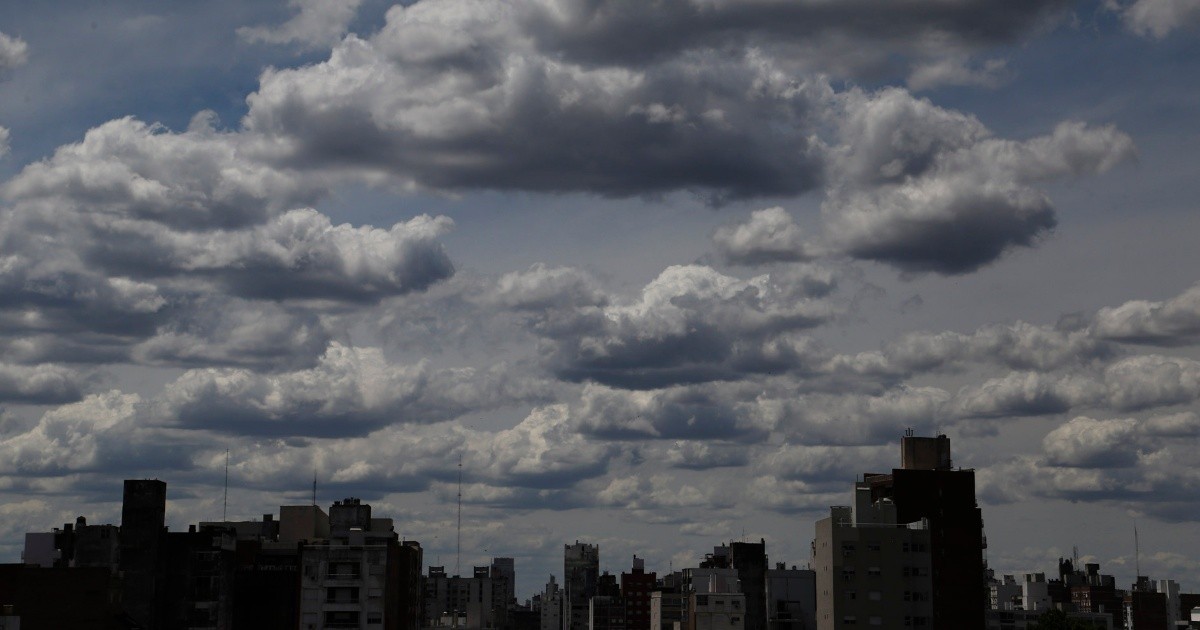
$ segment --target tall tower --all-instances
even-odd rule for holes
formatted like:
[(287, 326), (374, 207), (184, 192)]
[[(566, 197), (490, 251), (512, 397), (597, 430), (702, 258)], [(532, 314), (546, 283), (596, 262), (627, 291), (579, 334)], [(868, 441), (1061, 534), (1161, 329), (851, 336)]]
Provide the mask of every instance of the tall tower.
[(950, 440), (944, 434), (931, 438), (913, 436), (911, 432), (902, 438), (902, 468), (894, 469), (890, 475), (866, 475), (864, 480), (870, 487), (872, 501), (890, 499), (895, 505), (897, 523), (913, 523), (927, 518), (930, 538), (933, 620), (933, 629), (982, 630), (985, 623), (984, 612), (988, 606), (988, 594), (985, 574), (984, 551), (986, 547), (981, 510), (976, 502), (974, 470), (951, 469)]
[(159, 592), (165, 585), (165, 555), (163, 551), (165, 516), (166, 483), (158, 480), (125, 480), (120, 531), (120, 568), (124, 575), (123, 584), (123, 606), (127, 614), (145, 627), (160, 627), (161, 613), (155, 609)]
[(589, 601), (596, 593), (599, 576), (599, 556), (598, 545), (587, 544), (576, 541), (574, 545), (564, 545), (564, 583), (563, 630), (587, 630), (589, 623)]

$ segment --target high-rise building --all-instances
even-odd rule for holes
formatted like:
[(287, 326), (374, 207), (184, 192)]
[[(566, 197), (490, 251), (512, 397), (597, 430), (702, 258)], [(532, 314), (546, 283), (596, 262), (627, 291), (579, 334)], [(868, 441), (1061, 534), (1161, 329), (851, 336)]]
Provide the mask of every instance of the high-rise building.
[(555, 577), (551, 574), (540, 599), (540, 630), (563, 630), (563, 610), (564, 606), (563, 593), (556, 582)]
[(122, 606), (131, 618), (146, 627), (162, 627), (164, 614), (159, 597), (165, 575), (165, 556), (163, 549), (165, 538), (165, 517), (166, 483), (158, 480), (125, 480), (120, 531), (120, 569), (123, 574), (123, 589)]
[(786, 568), (783, 563), (778, 563), (775, 569), (769, 569), (766, 573), (766, 603), (767, 625), (769, 630), (816, 630), (816, 607), (815, 572), (808, 569)]
[(650, 612), (650, 594), (656, 587), (657, 577), (654, 572), (646, 572), (644, 566), (644, 560), (634, 555), (631, 572), (621, 574), (620, 592), (626, 607), (626, 627), (630, 630), (650, 630), (651, 625)]
[(902, 467), (887, 474), (866, 474), (863, 479), (870, 487), (872, 502), (890, 498), (895, 507), (897, 524), (927, 521), (931, 559), (932, 598), (934, 613), (933, 626), (935, 630), (981, 630), (985, 625), (985, 611), (988, 607), (989, 597), (984, 556), (986, 541), (984, 537), (982, 513), (976, 502), (973, 469), (952, 469), (949, 438), (943, 435), (932, 438), (916, 437), (910, 431), (901, 441)]
[(817, 610), (816, 627), (820, 630), (838, 630), (860, 626), (894, 628), (937, 628), (932, 623), (930, 534), (924, 520), (914, 523), (904, 523), (897, 520), (896, 507), (889, 499), (871, 500), (871, 486), (860, 481), (855, 487), (855, 506), (832, 506), (829, 517), (817, 522), (811, 565), (815, 571)]
[(493, 578), (501, 578), (506, 581), (503, 586), (503, 591), (506, 607), (510, 607), (515, 606), (516, 602), (515, 587), (515, 560), (510, 557), (494, 557), (492, 563), (492, 568)]
[(599, 546), (577, 541), (572, 545), (564, 545), (564, 597), (563, 630), (587, 630), (589, 613), (589, 599), (596, 595), (599, 576)]

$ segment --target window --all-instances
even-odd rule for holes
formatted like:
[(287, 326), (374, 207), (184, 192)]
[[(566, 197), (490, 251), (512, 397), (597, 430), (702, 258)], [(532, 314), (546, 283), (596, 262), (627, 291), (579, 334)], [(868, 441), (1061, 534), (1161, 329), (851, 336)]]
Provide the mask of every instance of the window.
[(696, 595), (696, 606), (708, 606), (708, 595)]
[(868, 621), (869, 625), (874, 626), (882, 626), (882, 618), (877, 616), (871, 616)]
[(843, 617), (843, 624), (848, 625), (856, 625), (857, 621), (855, 616), (848, 615)]
[(881, 591), (870, 591), (868, 594), (868, 599), (871, 601), (881, 601)]
[(881, 571), (880, 567), (874, 566), (876, 567), (868, 567), (868, 575), (876, 577), (881, 576)]
[(881, 543), (878, 541), (868, 541), (867, 544), (867, 551), (878, 552), (881, 550)]

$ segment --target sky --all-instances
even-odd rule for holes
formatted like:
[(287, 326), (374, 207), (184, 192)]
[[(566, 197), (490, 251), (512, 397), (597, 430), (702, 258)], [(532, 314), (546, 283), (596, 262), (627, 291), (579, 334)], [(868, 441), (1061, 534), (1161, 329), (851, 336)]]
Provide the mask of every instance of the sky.
[[(603, 570), (627, 571), (636, 552), (656, 572), (693, 565), (722, 541), (766, 539), (770, 561), (805, 565), (815, 521), (849, 499), (856, 476), (897, 467), (902, 433), (950, 435), (955, 466), (973, 469), (995, 571), (1053, 571), (1074, 549), (1128, 586), (1135, 576), (1134, 527), (1138, 527), (1142, 573), (1200, 590), (1200, 278), (1198, 272), (1200, 0), (658, 0), (517, 0), (92, 2), (0, 5), (0, 561), (19, 561), (24, 534), (75, 521), (119, 523), (122, 478), (167, 480), (169, 526), (176, 531), (201, 520), (249, 519), (309, 500), (315, 475), (320, 504), (358, 496), (424, 547), (426, 563), (466, 571), (493, 556), (516, 557), (519, 596), (529, 597), (562, 568), (563, 543), (598, 542)], [(456, 495), (462, 474), (462, 555), (455, 556)]]

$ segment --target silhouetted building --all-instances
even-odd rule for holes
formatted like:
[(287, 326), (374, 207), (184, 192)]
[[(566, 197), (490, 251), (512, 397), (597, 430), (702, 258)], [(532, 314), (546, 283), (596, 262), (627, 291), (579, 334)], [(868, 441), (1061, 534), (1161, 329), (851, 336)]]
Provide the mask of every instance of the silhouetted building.
[(1139, 575), (1139, 583), (1125, 596), (1125, 615), (1127, 622), (1125, 626), (1127, 630), (1159, 630), (1168, 629), (1168, 617), (1167, 594), (1156, 592), (1147, 584), (1141, 582), (1146, 579)]
[(123, 591), (122, 604), (127, 614), (140, 625), (152, 628), (165, 627), (163, 603), (160, 593), (165, 575), (165, 557), (163, 550), (165, 526), (166, 483), (158, 480), (125, 480), (120, 533), (120, 567), (123, 577)]
[(121, 612), (121, 590), (119, 582), (109, 569), (103, 568), (47, 568), (26, 566), (22, 564), (0, 564), (0, 605), (12, 606), (12, 617), (20, 617), (20, 630), (56, 630), (79, 628), (106, 630), (128, 627)]
[(621, 597), (609, 595), (596, 595), (589, 600), (589, 619), (588, 626), (589, 630), (626, 630), (626, 606)]
[[(220, 528), (210, 527), (197, 531), (194, 525), (187, 532), (166, 533), (162, 551), (166, 570), (158, 588), (160, 628), (176, 628), (192, 630), (225, 630), (232, 627), (232, 606), (234, 597), (235, 539)], [(253, 597), (253, 593), (244, 593), (244, 597)]]
[(816, 597), (815, 572), (807, 569), (787, 569), (783, 563), (778, 563), (775, 569), (766, 571), (766, 603), (767, 625), (770, 630), (816, 630)]
[(589, 600), (596, 595), (599, 575), (599, 555), (598, 546), (576, 541), (574, 545), (564, 545), (564, 595), (563, 630), (586, 630), (588, 624)]
[(510, 608), (516, 606), (515, 581), (515, 562), (513, 558), (509, 557), (495, 557), (492, 562), (492, 571), (494, 579), (503, 578), (505, 581), (503, 590), (506, 607)]
[(979, 630), (985, 626), (984, 612), (988, 607), (989, 596), (984, 559), (985, 542), (982, 513), (976, 502), (973, 470), (951, 469), (950, 440), (943, 435), (932, 438), (915, 437), (909, 432), (901, 441), (902, 468), (893, 470), (891, 474), (866, 474), (863, 479), (870, 485), (873, 502), (889, 498), (895, 505), (897, 523), (916, 523), (926, 519), (929, 531), (933, 612), (933, 629), (938, 630)]
[(298, 627), (300, 589), (299, 550), (296, 544), (271, 542), (267, 540), (237, 540), (235, 548), (234, 595), (232, 606), (232, 628), (253, 628), (257, 630), (294, 630)]
[(626, 627), (630, 630), (650, 630), (651, 625), (650, 604), (651, 593), (656, 587), (657, 577), (654, 572), (646, 573), (644, 566), (644, 560), (634, 555), (631, 572), (621, 574), (620, 593), (625, 602), (626, 612)]

